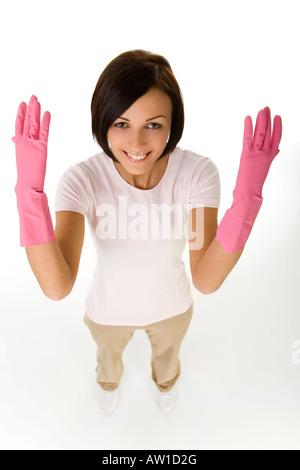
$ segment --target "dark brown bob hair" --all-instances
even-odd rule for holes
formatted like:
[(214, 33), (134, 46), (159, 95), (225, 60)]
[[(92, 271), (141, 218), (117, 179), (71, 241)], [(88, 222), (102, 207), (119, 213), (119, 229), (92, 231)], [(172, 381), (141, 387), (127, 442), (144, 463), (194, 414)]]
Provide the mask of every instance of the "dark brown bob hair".
[(92, 124), (92, 133), (94, 138), (106, 154), (115, 161), (117, 161), (114, 156), (109, 147), (107, 136), (108, 131), (111, 125), (138, 99), (146, 93), (153, 87), (157, 87), (164, 91), (170, 98), (172, 102), (172, 122), (170, 136), (164, 151), (160, 158), (173, 151), (181, 138), (184, 126), (184, 110), (182, 94), (176, 79), (169, 63), (163, 56), (142, 50), (132, 50), (121, 54), (109, 63), (100, 76), (93, 95), (91, 104)]

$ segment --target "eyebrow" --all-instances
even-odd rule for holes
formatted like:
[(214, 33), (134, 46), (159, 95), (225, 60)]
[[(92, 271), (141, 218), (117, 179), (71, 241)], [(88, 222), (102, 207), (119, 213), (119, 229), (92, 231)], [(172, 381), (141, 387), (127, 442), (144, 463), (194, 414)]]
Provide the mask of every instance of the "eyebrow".
[[(146, 122), (148, 122), (158, 118), (165, 118), (166, 120), (166, 116), (162, 115), (158, 115), (158, 116), (153, 117), (146, 120)], [(130, 122), (130, 120), (126, 118), (121, 116), (119, 119), (126, 120), (124, 121)]]

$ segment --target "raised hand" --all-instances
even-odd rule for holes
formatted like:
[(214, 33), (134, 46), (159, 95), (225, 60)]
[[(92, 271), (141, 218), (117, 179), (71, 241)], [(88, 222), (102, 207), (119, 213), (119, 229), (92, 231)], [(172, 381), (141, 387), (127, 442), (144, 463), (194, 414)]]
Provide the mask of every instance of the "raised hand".
[(16, 120), (15, 129), (15, 135), (13, 139), (16, 150), (17, 182), (15, 189), (20, 220), (20, 242), (21, 246), (31, 246), (45, 243), (53, 241), (55, 238), (46, 194), (44, 192), (44, 183), (46, 171), (47, 153), (47, 149), (50, 121), (51, 117), (49, 112), (45, 112), (41, 124), (40, 120), (41, 108), (36, 96), (32, 95), (29, 104), (22, 102), (19, 107)]
[(280, 116), (275, 116), (273, 126), (273, 132), (271, 126), (271, 116), (270, 109), (267, 107), (258, 113), (254, 134), (251, 117), (247, 116), (245, 120), (243, 148), (235, 188), (233, 192), (233, 202), (231, 208), (227, 210), (217, 230), (216, 240), (221, 243), (224, 250), (230, 253), (234, 253), (243, 249), (252, 229), (254, 223), (262, 203), (262, 192), (263, 186), (273, 160), (279, 152), (279, 148), (282, 132), (282, 122)]
[(282, 132), (282, 122), (280, 116), (275, 116), (273, 124), (273, 132), (271, 128), (271, 116), (270, 109), (267, 107), (258, 113), (256, 123), (255, 130), (253, 136), (253, 128), (251, 116), (246, 117), (244, 125), (244, 132), (243, 149), (240, 161), (240, 165), (233, 197), (239, 197), (239, 193), (250, 198), (255, 197), (261, 197), (263, 185), (267, 176), (271, 164), (275, 157), (279, 152), (279, 148)]
[(18, 175), (18, 180), (16, 190), (21, 192), (31, 189), (38, 191), (43, 191), (46, 169), (48, 136), (51, 116), (49, 112), (45, 112), (43, 118), (41, 125), (40, 120), (41, 107), (36, 97), (32, 96), (28, 105), (24, 102), (21, 103), (18, 110), (15, 127), (15, 137), (13, 138), (16, 148), (16, 160)]

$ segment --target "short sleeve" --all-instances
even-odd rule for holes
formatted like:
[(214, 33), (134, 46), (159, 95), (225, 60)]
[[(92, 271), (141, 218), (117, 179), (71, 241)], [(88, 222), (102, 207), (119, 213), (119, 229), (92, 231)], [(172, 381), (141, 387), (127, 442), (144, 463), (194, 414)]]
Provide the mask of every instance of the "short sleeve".
[(55, 211), (70, 211), (77, 212), (83, 215), (86, 215), (88, 211), (88, 192), (87, 177), (84, 171), (80, 166), (80, 164), (76, 164), (67, 169), (60, 178), (57, 186), (55, 200)]
[(208, 207), (219, 208), (220, 202), (220, 181), (219, 172), (215, 164), (208, 158), (202, 157), (195, 168), (193, 176), (191, 181), (189, 199), (190, 209), (197, 207)]

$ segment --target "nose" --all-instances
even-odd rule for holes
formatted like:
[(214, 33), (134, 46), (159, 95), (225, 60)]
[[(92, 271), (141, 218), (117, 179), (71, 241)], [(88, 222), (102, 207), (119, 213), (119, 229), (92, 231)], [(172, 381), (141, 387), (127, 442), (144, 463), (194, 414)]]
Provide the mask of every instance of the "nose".
[(130, 151), (138, 153), (142, 153), (144, 149), (145, 151), (146, 149), (147, 143), (145, 135), (143, 131), (144, 130), (135, 130), (137, 131), (132, 130), (129, 137), (128, 142), (128, 146)]

